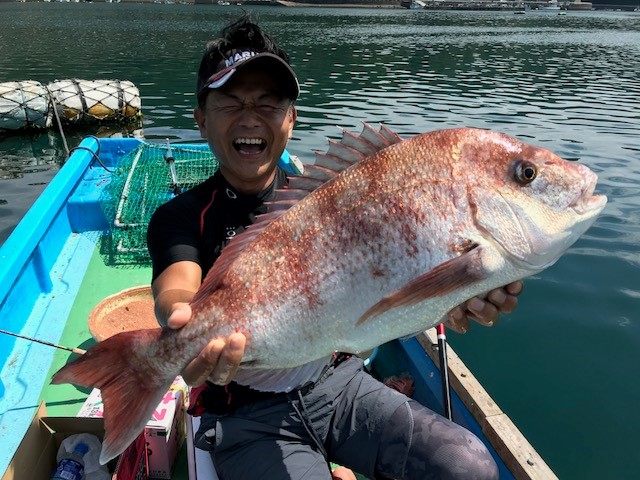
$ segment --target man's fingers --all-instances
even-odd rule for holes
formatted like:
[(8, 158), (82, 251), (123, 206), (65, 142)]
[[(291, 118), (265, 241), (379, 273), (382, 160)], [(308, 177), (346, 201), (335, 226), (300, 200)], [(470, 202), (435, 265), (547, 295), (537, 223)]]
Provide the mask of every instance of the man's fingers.
[(522, 281), (515, 281), (503, 287), (492, 290), (484, 298), (474, 297), (453, 309), (448, 313), (445, 325), (452, 330), (459, 333), (466, 333), (470, 327), (469, 317), (484, 326), (493, 326), (499, 321), (500, 314), (511, 313), (517, 307), (518, 301), (517, 296), (523, 291), (524, 285)]
[(524, 288), (524, 283), (521, 281), (516, 281), (509, 284), (504, 287), (507, 292), (511, 295), (512, 295), (516, 296), (521, 294)]
[(463, 309), (464, 304), (463, 306), (458, 306), (453, 309), (448, 313), (447, 318), (445, 325), (452, 330), (458, 333), (465, 334), (469, 329), (469, 320), (466, 313)]
[(215, 384), (221, 385), (225, 385), (231, 381), (235, 375), (242, 359), (246, 343), (246, 337), (241, 333), (232, 333), (227, 340), (220, 338), (212, 339), (209, 344), (204, 348), (196, 358), (189, 363), (182, 372), (183, 378), (188, 385), (195, 386), (201, 385), (208, 379)]
[(467, 302), (467, 306), (468, 314), (472, 316), (475, 321), (486, 326), (493, 326), (498, 320), (499, 316), (499, 312), (496, 306), (489, 302), (483, 300), (477, 297), (474, 297)]
[(487, 298), (498, 310), (501, 313), (511, 313), (517, 306), (518, 301), (516, 296), (509, 294), (506, 289), (497, 289), (490, 291)]
[(187, 384), (195, 387), (203, 384), (208, 378), (210, 373), (218, 363), (222, 352), (226, 344), (224, 339), (217, 338), (211, 341), (200, 353), (197, 357), (193, 360), (183, 369), (182, 374), (183, 378)]
[(167, 320), (167, 326), (172, 329), (178, 329), (183, 327), (190, 320), (191, 316), (191, 309), (190, 305), (186, 303), (180, 304), (174, 304), (176, 305)]
[(220, 385), (225, 385), (231, 381), (235, 375), (242, 359), (246, 343), (246, 337), (240, 333), (235, 333), (229, 336), (227, 344), (220, 356), (217, 364), (209, 375), (209, 379), (215, 384)]

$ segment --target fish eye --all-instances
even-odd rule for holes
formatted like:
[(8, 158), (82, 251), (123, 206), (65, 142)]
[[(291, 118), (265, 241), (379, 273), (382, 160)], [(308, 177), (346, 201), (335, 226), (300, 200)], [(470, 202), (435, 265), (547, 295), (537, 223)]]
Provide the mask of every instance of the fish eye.
[(521, 184), (524, 185), (531, 183), (535, 179), (537, 175), (537, 169), (536, 165), (531, 162), (523, 160), (518, 160), (515, 164), (514, 176), (516, 181)]

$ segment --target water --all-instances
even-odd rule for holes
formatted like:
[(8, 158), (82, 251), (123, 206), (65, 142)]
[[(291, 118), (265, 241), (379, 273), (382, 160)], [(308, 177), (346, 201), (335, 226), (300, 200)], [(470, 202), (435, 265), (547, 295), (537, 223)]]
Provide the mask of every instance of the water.
[[(291, 152), (310, 162), (312, 149), (325, 149), (326, 137), (338, 137), (341, 128), (359, 129), (360, 120), (385, 123), (404, 136), (444, 127), (471, 126), (499, 130), (586, 164), (601, 176), (598, 191), (609, 196), (609, 204), (595, 225), (554, 267), (527, 281), (519, 309), (492, 329), (476, 327), (465, 336), (450, 334), (453, 345), (482, 383), (562, 479), (637, 478), (640, 456), (636, 435), (640, 428), (640, 384), (636, 370), (640, 362), (640, 201), (637, 194), (640, 171), (640, 15), (631, 13), (583, 12), (566, 15), (459, 12), (429, 12), (375, 9), (323, 9), (244, 7), (256, 13), (261, 22), (288, 49), (302, 85), (297, 128), (290, 145)], [(0, 3), (0, 81), (115, 78), (132, 80), (141, 90), (146, 139), (199, 140), (192, 117), (195, 72), (205, 40), (240, 11), (237, 7), (174, 5)], [(56, 133), (0, 138), (0, 237), (2, 241), (65, 159), (61, 141)], [(68, 134), (69, 143), (74, 146), (85, 132)]]

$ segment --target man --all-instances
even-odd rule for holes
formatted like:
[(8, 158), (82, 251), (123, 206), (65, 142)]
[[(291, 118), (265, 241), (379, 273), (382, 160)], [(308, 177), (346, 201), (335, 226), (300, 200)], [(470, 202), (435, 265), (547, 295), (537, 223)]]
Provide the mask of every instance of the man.
[[(294, 381), (288, 369), (284, 380), (263, 379), (247, 384), (235, 376), (244, 351), (245, 336), (238, 332), (225, 339), (215, 339), (183, 370), (183, 378), (194, 387), (206, 383), (196, 402), (203, 414), (197, 444), (209, 450), (221, 479), (330, 479), (329, 461), (335, 461), (372, 478), (497, 478), (497, 468), (486, 448), (475, 436), (364, 373), (359, 358), (340, 355), (324, 363), (292, 369)], [(158, 209), (149, 226), (148, 241), (153, 264), (153, 287), (157, 319), (164, 327), (179, 328), (189, 321), (191, 312), (189, 304), (206, 274), (228, 241), (253, 221), (255, 215), (264, 211), (263, 202), (272, 198), (275, 189), (286, 185), (286, 178), (276, 164), (292, 133), (297, 111), (293, 104), (299, 94), (299, 84), (285, 53), (257, 25), (244, 18), (224, 29), (221, 37), (208, 44), (198, 72), (196, 123), (220, 163), (220, 171), (208, 180)], [(519, 282), (491, 292), (486, 300), (476, 298), (450, 312), (449, 325), (460, 332), (469, 329), (469, 315), (479, 322), (491, 326), (501, 313), (514, 309), (522, 286)]]

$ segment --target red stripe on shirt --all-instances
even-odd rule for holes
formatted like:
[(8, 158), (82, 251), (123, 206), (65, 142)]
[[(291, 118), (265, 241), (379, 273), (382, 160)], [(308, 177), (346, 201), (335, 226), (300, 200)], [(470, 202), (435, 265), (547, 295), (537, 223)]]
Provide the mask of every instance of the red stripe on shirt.
[(213, 203), (217, 192), (217, 190), (214, 190), (211, 196), (211, 200), (210, 201), (203, 209), (200, 216), (200, 233), (202, 237), (204, 230), (204, 220), (206, 213)]

